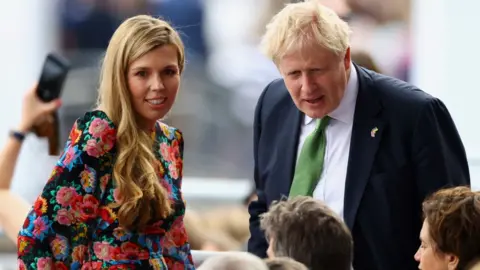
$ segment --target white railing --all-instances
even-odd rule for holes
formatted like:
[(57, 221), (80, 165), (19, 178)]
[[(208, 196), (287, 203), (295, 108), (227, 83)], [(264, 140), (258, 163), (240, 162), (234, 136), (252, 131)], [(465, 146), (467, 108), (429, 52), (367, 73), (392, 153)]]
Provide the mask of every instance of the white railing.
[(245, 179), (216, 178), (196, 177), (184, 177), (182, 184), (182, 191), (188, 203), (188, 199), (195, 200), (209, 200), (237, 202), (241, 202), (250, 192), (253, 186), (253, 180)]
[(207, 259), (214, 256), (225, 254), (232, 254), (239, 253), (243, 253), (245, 252), (237, 251), (228, 251), (222, 252), (206, 251), (192, 250), (192, 254), (193, 260), (196, 266), (198, 266), (204, 262)]

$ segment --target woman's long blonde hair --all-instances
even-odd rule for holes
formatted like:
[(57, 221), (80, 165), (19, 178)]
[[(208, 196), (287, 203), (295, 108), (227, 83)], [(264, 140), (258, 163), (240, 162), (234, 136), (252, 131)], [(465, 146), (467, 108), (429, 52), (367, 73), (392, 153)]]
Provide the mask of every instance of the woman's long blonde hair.
[(160, 184), (153, 164), (155, 157), (152, 150), (153, 140), (148, 133), (138, 128), (137, 119), (132, 105), (127, 82), (127, 74), (130, 64), (137, 59), (159, 46), (172, 45), (176, 47), (178, 52), (178, 65), (182, 73), (184, 65), (184, 46), (178, 33), (165, 21), (144, 15), (140, 15), (128, 19), (120, 25), (113, 35), (108, 46), (103, 62), (100, 79), (99, 95), (97, 106), (107, 114), (117, 128), (116, 142), (117, 154), (113, 169), (113, 178), (119, 191), (120, 207), (117, 215), (121, 227), (131, 230), (143, 230), (150, 222), (164, 218), (171, 214), (172, 210), (167, 192)]

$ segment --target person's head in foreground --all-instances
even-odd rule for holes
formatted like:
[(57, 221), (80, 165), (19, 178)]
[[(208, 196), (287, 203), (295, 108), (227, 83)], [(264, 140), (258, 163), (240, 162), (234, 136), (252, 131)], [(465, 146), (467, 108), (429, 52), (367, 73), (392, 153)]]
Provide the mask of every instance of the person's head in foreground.
[(310, 197), (304, 196), (298, 196), (287, 200), (273, 203), (268, 212), (262, 215), (261, 222), (261, 228), (264, 230), (270, 245), (267, 251), (269, 258), (278, 257), (289, 257), (303, 264), (311, 269), (316, 269), (349, 270), (351, 266), (353, 253), (353, 243), (351, 234), (347, 227), (339, 217), (323, 203)]
[(360, 50), (354, 51), (356, 50), (352, 50), (351, 55), (352, 61), (356, 64), (360, 66), (368, 69), (378, 73), (382, 73), (377, 64), (369, 53), (365, 51)]
[(473, 192), (467, 187), (456, 187), (438, 191), (426, 199), (423, 204), (424, 222), (420, 235), (421, 245), (414, 257), (419, 263), (419, 269), (426, 270), (467, 270), (471, 268), (479, 258), (480, 252), (480, 192)]
[(308, 268), (304, 265), (303, 264), (292, 259), (287, 257), (279, 257), (275, 258), (270, 258), (265, 260), (266, 263), (269, 269), (270, 270), (308, 270)]
[(266, 32), (261, 41), (262, 52), (276, 64), (284, 80), (286, 86), (295, 104), (303, 113), (312, 118), (321, 118), (336, 109), (339, 105), (344, 95), (352, 67), (351, 62), (349, 36), (351, 31), (347, 23), (340, 19), (336, 13), (323, 5), (318, 0), (307, 1), (289, 4), (275, 16), (267, 26)]
[(154, 168), (152, 164), (155, 159), (154, 154), (151, 150), (153, 141), (149, 131), (153, 130), (156, 122), (167, 114), (173, 105), (179, 88), (181, 74), (185, 63), (184, 54), (184, 47), (179, 35), (167, 22), (145, 15), (139, 15), (128, 19), (121, 24), (111, 38), (103, 62), (100, 79), (98, 108), (106, 113), (117, 129), (116, 139), (117, 157), (114, 165), (113, 174), (122, 202), (118, 214), (119, 224), (128, 229), (142, 228), (151, 220), (157, 220), (167, 217), (171, 212), (170, 203), (165, 189), (161, 186)]
[(478, 256), (478, 258), (471, 263), (470, 263), (466, 269), (467, 270), (480, 270), (480, 256)]
[(199, 270), (246, 270), (244, 269), (253, 270), (268, 270), (266, 263), (258, 257), (249, 253), (243, 252), (228, 252), (221, 255), (217, 255), (209, 258), (204, 261), (198, 269)]

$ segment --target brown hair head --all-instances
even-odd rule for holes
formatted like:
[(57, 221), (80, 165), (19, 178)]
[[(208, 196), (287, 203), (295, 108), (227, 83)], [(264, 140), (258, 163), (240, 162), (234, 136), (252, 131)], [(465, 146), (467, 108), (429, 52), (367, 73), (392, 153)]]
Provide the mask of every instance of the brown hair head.
[(354, 63), (358, 65), (378, 73), (382, 73), (378, 66), (375, 62), (370, 54), (364, 51), (354, 51), (352, 50), (351, 54), (351, 58)]
[(480, 192), (473, 192), (469, 187), (456, 187), (438, 191), (425, 200), (423, 204), (423, 211), (425, 220), (429, 226), (429, 235), (434, 244), (436, 252), (458, 256), (459, 261), (457, 269), (463, 269), (480, 254)]
[(283, 256), (292, 258), (297, 261), (312, 269), (326, 269), (349, 270), (352, 262), (353, 243), (350, 231), (339, 217), (323, 203), (310, 197), (303, 196), (299, 196), (286, 201), (274, 202), (267, 213), (262, 215), (261, 226), (265, 231), (267, 238), (273, 240), (272, 246), (275, 256)]

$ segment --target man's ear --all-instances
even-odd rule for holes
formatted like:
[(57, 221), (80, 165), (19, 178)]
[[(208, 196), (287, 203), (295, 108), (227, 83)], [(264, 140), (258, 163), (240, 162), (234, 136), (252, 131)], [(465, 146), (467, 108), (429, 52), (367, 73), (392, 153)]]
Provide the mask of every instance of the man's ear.
[(345, 70), (349, 70), (351, 67), (351, 51), (350, 47), (348, 47), (345, 53), (344, 60)]

